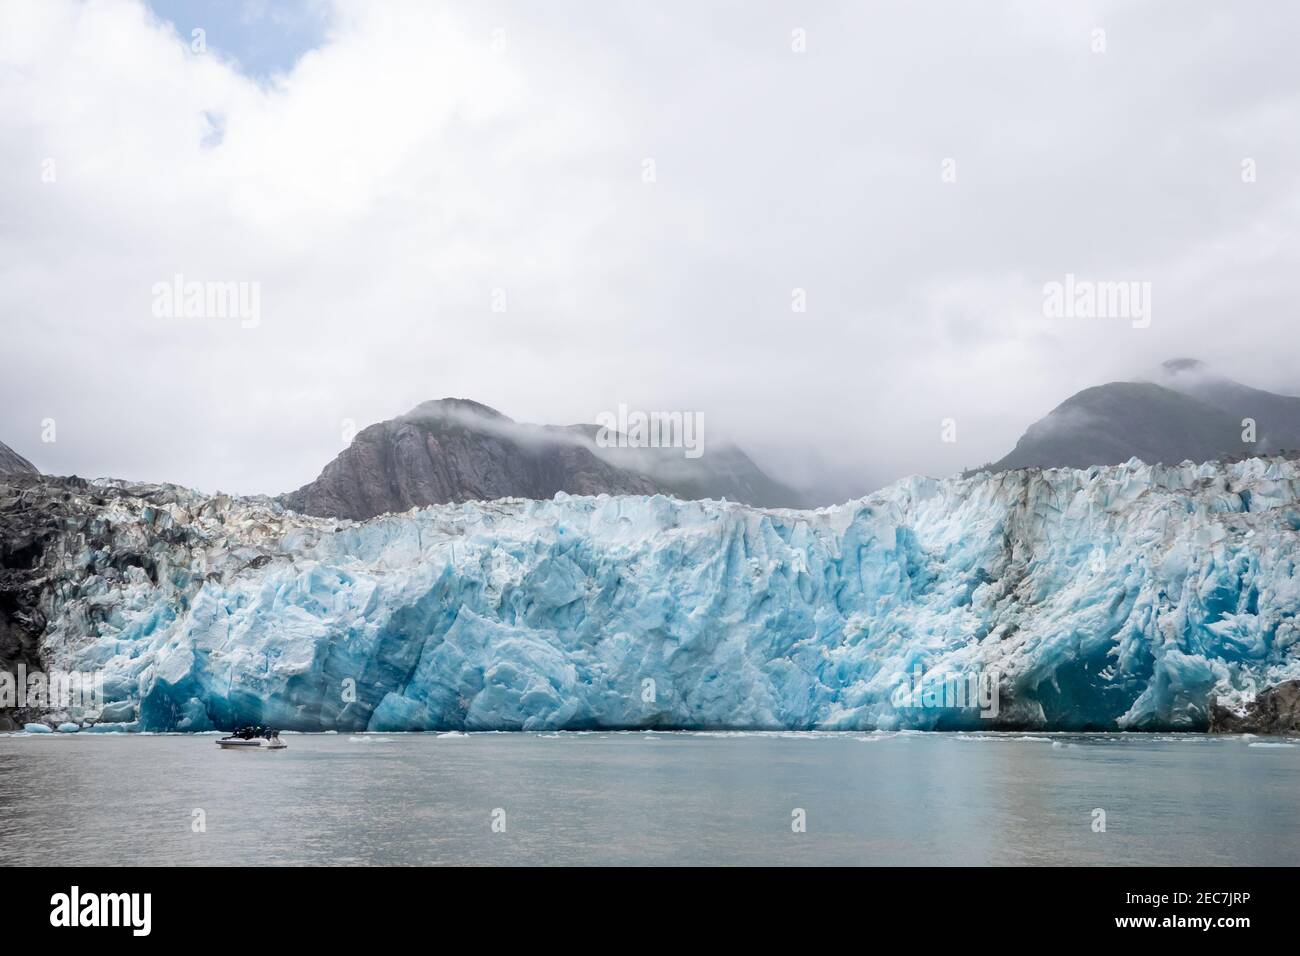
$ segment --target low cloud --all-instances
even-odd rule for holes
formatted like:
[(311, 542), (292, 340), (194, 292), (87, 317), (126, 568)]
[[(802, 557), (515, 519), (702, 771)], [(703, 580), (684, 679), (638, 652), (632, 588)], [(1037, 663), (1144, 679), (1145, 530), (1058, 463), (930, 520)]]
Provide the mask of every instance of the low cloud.
[[(1295, 388), (1300, 198), (1300, 64), (1291, 49), (1300, 11), (1280, 5), (1265, 11), (1204, 3), (1106, 4), (763, 4), (695, 10), (580, 4), (333, 3), (322, 41), (282, 73), (250, 75), (210, 32), (207, 52), (132, 0), (11, 0), (0, 7), (0, 311), (6, 324), (0, 438), (48, 472), (178, 481), (213, 491), (278, 492), (309, 481), (342, 446), (340, 421), (378, 422), (442, 394), (469, 396), (522, 421), (580, 422), (617, 405), (703, 412), (713, 440), (734, 439), (779, 478), (855, 494), (909, 472), (950, 473), (1002, 456), (1032, 421), (1084, 386), (1140, 375), (1170, 356), (1199, 355), (1223, 373), (1264, 388)], [(1042, 285), (1065, 275), (1152, 283), (1151, 326), (1043, 316)], [(198, 281), (259, 283), (259, 325), (154, 317), (150, 289), (178, 273)], [(957, 442), (940, 440), (944, 420), (955, 419)], [(57, 421), (57, 441), (41, 441), (44, 420)], [(1106, 52), (1092, 52), (1096, 28), (1106, 30)]]

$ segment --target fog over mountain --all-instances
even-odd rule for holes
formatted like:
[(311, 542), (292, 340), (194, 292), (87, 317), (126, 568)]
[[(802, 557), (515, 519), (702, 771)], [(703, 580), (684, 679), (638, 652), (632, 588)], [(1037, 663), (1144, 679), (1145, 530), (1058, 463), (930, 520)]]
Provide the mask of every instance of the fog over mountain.
[(1211, 365), (1196, 359), (1180, 359), (1166, 362), (1162, 367), (1162, 374), (1157, 380), (1167, 387), (1188, 395), (1229, 415), (1240, 430), (1247, 419), (1254, 423), (1256, 434), (1255, 451), (1267, 454), (1282, 450), (1300, 450), (1300, 398), (1290, 394), (1277, 394), (1237, 382), (1218, 373)]
[[(232, 46), (232, 30), (175, 2), (10, 0), (0, 5), (0, 299), (6, 363), (0, 382), (0, 437), (50, 473), (176, 482), (209, 491), (276, 494), (310, 483), (361, 426), (391, 420), (434, 396), (467, 396), (521, 422), (588, 423), (616, 407), (703, 413), (712, 451), (731, 440), (772, 479), (840, 501), (911, 473), (947, 475), (1005, 456), (1030, 424), (1083, 388), (1137, 379), (1169, 356), (1197, 355), (1230, 379), (1280, 395), (1295, 392), (1300, 356), (1294, 313), (1300, 279), (1300, 141), (1290, 120), (1300, 97), (1300, 7), (1158, 0), (1151, 3), (756, 3), (691, 14), (632, 4), (486, 2), (453, 8), (421, 2), (315, 4), (321, 29), (295, 35), (291, 55), (261, 56), (284, 35), (281, 17), (257, 20), (258, 57)], [(1149, 328), (1118, 318), (1048, 318), (1043, 286), (1066, 277), (1151, 283)], [(176, 278), (259, 284), (259, 322), (158, 316), (151, 290)], [(191, 49), (193, 28), (207, 27), (207, 50)], [(944, 419), (955, 419), (957, 441), (942, 441)], [(57, 423), (57, 440), (42, 443), (44, 421)]]
[(1196, 358), (1165, 361), (1152, 381), (1114, 382), (1079, 391), (1031, 426), (1008, 455), (988, 466), (991, 471), (1030, 467), (1085, 467), (1121, 463), (1135, 457), (1149, 464), (1174, 464), (1187, 460), (1199, 463), (1229, 456), (1260, 456), (1300, 450), (1300, 398), (1274, 394), (1227, 379)]
[(364, 428), (345, 451), (328, 464), (316, 480), (281, 499), (287, 507), (311, 515), (362, 519), (434, 504), (514, 497), (545, 499), (562, 492), (577, 495), (641, 495), (662, 493), (684, 498), (722, 498), (769, 506), (802, 504), (798, 494), (767, 477), (738, 448), (728, 447), (690, 459), (680, 447), (634, 448), (605, 447), (615, 436), (598, 434), (595, 426), (552, 427), (518, 423), (486, 406), (462, 398), (425, 402), (398, 418)]

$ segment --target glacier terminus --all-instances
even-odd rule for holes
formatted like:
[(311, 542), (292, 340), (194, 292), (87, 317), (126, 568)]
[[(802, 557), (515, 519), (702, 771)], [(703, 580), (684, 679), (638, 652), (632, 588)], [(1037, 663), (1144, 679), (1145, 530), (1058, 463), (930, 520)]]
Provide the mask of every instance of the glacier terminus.
[[(50, 725), (92, 731), (203, 731), (255, 722), (299, 731), (539, 730), (607, 728), (1200, 730), (1217, 710), (1240, 713), (1265, 689), (1300, 677), (1296, 611), (1300, 603), (1300, 462), (1279, 457), (1222, 463), (1010, 471), (948, 479), (910, 478), (842, 506), (802, 511), (656, 496), (572, 497), (437, 505), (360, 521), (302, 516), (269, 499), (205, 495), (173, 486), (12, 475), (0, 482), (8, 648), (27, 648), (26, 666), (103, 674), (104, 702), (98, 714), (52, 707), (40, 717)], [(968, 707), (899, 706), (898, 687), (918, 674), (953, 683), (976, 674), (995, 682), (996, 716)]]

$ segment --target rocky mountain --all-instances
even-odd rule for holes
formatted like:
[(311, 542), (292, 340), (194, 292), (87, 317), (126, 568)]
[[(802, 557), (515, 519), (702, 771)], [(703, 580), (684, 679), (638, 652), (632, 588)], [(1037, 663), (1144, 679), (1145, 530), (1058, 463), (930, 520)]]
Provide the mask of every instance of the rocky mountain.
[(1295, 681), (1300, 679), (1299, 582), (1294, 561), (1300, 536), (1300, 460), (1258, 458), (1235, 463), (1014, 471), (949, 479), (908, 478), (860, 500), (816, 511), (758, 509), (740, 504), (640, 496), (505, 500), (437, 506), (353, 524), (292, 513), (269, 499), (210, 496), (174, 487), (27, 476), (0, 477), (0, 590), (16, 642), (37, 649), (45, 669), (103, 675), (102, 707), (53, 707), (17, 718), (86, 731), (202, 731), (253, 722), (306, 731), (525, 730), (594, 728), (1196, 730), (1212, 728), (1296, 730)]
[(1191, 397), (1152, 383), (1115, 382), (1077, 392), (1027, 429), (1010, 453), (987, 468), (994, 471), (1031, 467), (1083, 467), (1116, 464), (1135, 458), (1150, 463), (1176, 463), (1186, 460), (1202, 462), (1247, 450), (1240, 440), (1241, 428), (1229, 414)]
[(595, 425), (573, 425), (565, 430), (585, 436), (594, 454), (625, 471), (644, 476), (655, 483), (663, 492), (685, 500), (709, 499), (735, 501), (762, 507), (803, 507), (808, 504), (799, 492), (767, 475), (743, 450), (733, 444), (722, 442), (709, 442), (706, 453), (697, 458), (687, 458), (680, 449), (670, 448), (602, 446), (596, 441), (600, 428)]
[(2, 442), (0, 442), (0, 473), (14, 473), (37, 474), (38, 472), (34, 465), (18, 454)]
[[(1135, 458), (1148, 463), (1204, 462), (1222, 458), (1276, 454), (1300, 448), (1300, 398), (1273, 394), (1212, 374), (1204, 364), (1190, 358), (1166, 362), (1153, 382), (1113, 382), (1076, 393), (1029, 427), (1010, 453), (981, 470), (999, 471), (1029, 467), (1075, 467), (1117, 464)], [(1243, 440), (1243, 419), (1255, 421), (1255, 442)]]
[(1249, 418), (1256, 423), (1256, 443), (1250, 454), (1272, 454), (1300, 449), (1300, 397), (1282, 395), (1251, 387), (1216, 374), (1204, 363), (1194, 359), (1179, 359), (1165, 362), (1157, 379), (1159, 383), (1217, 409), (1232, 417), (1240, 434), (1242, 420)]
[(519, 423), (486, 406), (460, 398), (425, 402), (403, 416), (367, 427), (312, 482), (280, 499), (284, 506), (307, 515), (363, 519), (429, 505), (509, 497), (547, 499), (560, 492), (578, 495), (643, 495), (663, 493), (685, 498), (714, 497), (772, 506), (798, 504), (798, 495), (765, 475), (745, 454), (732, 446), (711, 447), (699, 458), (687, 459), (680, 449), (603, 448), (596, 442), (597, 426), (552, 427)]

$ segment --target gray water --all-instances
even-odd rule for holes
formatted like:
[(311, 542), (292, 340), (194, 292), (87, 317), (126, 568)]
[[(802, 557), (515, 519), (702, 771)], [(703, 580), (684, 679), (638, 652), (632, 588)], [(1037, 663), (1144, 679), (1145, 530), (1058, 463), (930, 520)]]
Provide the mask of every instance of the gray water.
[[(1300, 864), (1300, 743), (1188, 735), (798, 734), (613, 733), (609, 734), (285, 735), (289, 749), (278, 752), (221, 752), (211, 736), (0, 736), (0, 864), (856, 864), (879, 865), (1062, 864)], [(804, 810), (807, 832), (793, 832), (794, 810)], [(1094, 809), (1105, 810), (1105, 832), (1094, 832)]]

